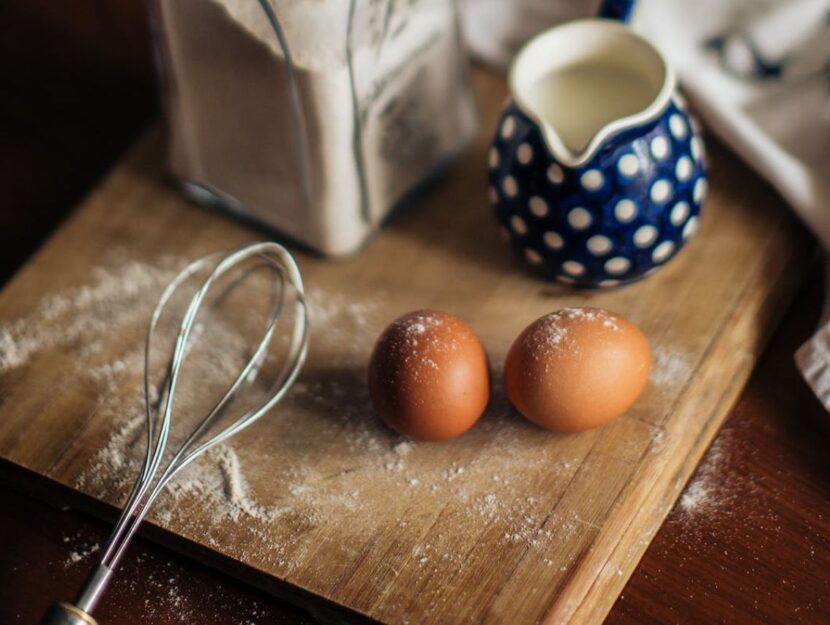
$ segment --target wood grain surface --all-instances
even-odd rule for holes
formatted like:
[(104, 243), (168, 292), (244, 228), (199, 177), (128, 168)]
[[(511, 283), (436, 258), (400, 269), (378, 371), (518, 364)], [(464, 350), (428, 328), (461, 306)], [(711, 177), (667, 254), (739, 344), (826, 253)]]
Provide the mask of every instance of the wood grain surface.
[(760, 363), (746, 389), (633, 575), (606, 621), (607, 625), (638, 625), (718, 623), (741, 624), (817, 624), (830, 622), (830, 501), (830, 457), (826, 452), (830, 437), (828, 414), (809, 390), (794, 365), (792, 353), (811, 334), (817, 323), (824, 293), (821, 268), (816, 267), (808, 275), (805, 287)]
[[(188, 522), (175, 515), (157, 515), (156, 521), (179, 546), (274, 592), (303, 591), (387, 622), (503, 622), (507, 614), (516, 623), (539, 620), (593, 622), (606, 613), (743, 383), (775, 319), (787, 302), (811, 249), (777, 201), (761, 187), (735, 189), (728, 182), (748, 173), (724, 151), (714, 152), (714, 185), (702, 233), (675, 262), (651, 279), (613, 293), (580, 295), (547, 286), (528, 274), (497, 240), (479, 183), (486, 140), (484, 136), (461, 164), (357, 257), (335, 264), (301, 256), (306, 278), (342, 317), (327, 321), (317, 337), (326, 350), (313, 355), (304, 384), (317, 398), (340, 392), (358, 407), (359, 424), (327, 425), (332, 403), (304, 412), (302, 394), (280, 418), (236, 443), (247, 466), (261, 467), (247, 477), (253, 494), (263, 500), (282, 490), (281, 508), (302, 509), (274, 476), (310, 462), (326, 476), (352, 476), (333, 487), (356, 486), (356, 508), (319, 497), (291, 523), (273, 523), (241, 538), (239, 524), (220, 519), (213, 534), (198, 503), (192, 503)], [(429, 304), (463, 315), (481, 333), (497, 366), (512, 337), (528, 320), (555, 307), (587, 301), (623, 312), (644, 327), (658, 353), (657, 376), (667, 362), (684, 374), (657, 378), (636, 408), (611, 427), (572, 437), (556, 437), (527, 426), (503, 406), (496, 405), (479, 428), (458, 441), (438, 446), (418, 446), (407, 456), (402, 476), (394, 467), (397, 439), (374, 423), (361, 403), (358, 364), (370, 347), (371, 336), (396, 313)], [(82, 285), (115, 245), (128, 259), (148, 263), (166, 254), (189, 257), (250, 238), (253, 234), (186, 204), (160, 180), (158, 142), (151, 138), (120, 168), (2, 294), (0, 316), (10, 320), (32, 314), (43, 294)], [(61, 345), (3, 377), (4, 395), (16, 409), (0, 430), (3, 457), (73, 486), (94, 463), (94, 452), (110, 440), (114, 423), (94, 418), (97, 397), (81, 390), (71, 371), (80, 346)], [(476, 75), (488, 128), (504, 91), (499, 79)], [(337, 367), (344, 346), (320, 333), (350, 322), (364, 334)], [(124, 493), (117, 480), (95, 494), (112, 504)], [(349, 453), (332, 454), (335, 435), (359, 442)], [(44, 388), (71, 390), (39, 398), (27, 390)], [(348, 311), (369, 301), (375, 306), (350, 320)], [(124, 379), (116, 389), (126, 397), (136, 380)], [(260, 441), (281, 441), (278, 453)], [(274, 557), (274, 544), (290, 548)], [(139, 339), (135, 336), (118, 338), (126, 345)], [(332, 495), (325, 485), (316, 495)]]
[[(830, 501), (826, 494), (830, 465), (825, 449), (830, 437), (825, 410), (810, 395), (792, 363), (791, 354), (814, 326), (821, 301), (820, 272), (812, 271), (807, 288), (800, 294), (747, 387), (683, 494), (689, 494), (704, 485), (710, 490), (708, 506), (695, 510), (675, 505), (606, 620), (606, 625), (697, 625), (711, 623), (783, 625), (825, 624), (830, 616)], [(146, 540), (138, 540), (97, 613), (102, 624), (132, 625), (222, 623), (252, 625), (310, 625), (311, 619), (282, 602)], [(76, 511), (48, 505), (21, 493), (31, 487), (32, 479), (18, 479), (12, 486), (0, 484), (0, 532), (7, 546), (0, 550), (0, 576), (8, 582), (0, 587), (0, 623), (35, 623), (55, 596), (71, 596), (82, 582), (95, 555), (88, 553), (106, 537), (109, 526)]]

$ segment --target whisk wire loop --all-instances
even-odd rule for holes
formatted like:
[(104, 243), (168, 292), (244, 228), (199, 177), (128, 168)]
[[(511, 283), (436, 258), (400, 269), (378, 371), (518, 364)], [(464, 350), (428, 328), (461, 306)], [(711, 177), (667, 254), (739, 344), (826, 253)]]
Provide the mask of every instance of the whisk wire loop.
[[(93, 572), (79, 595), (76, 606), (88, 614), (93, 610), (137, 530), (153, 503), (176, 474), (205, 452), (236, 434), (253, 423), (283, 398), (297, 377), (306, 359), (308, 347), (308, 313), (300, 271), (291, 254), (280, 245), (272, 242), (250, 244), (231, 252), (213, 254), (190, 263), (165, 288), (151, 316), (145, 341), (144, 374), (145, 417), (147, 434), (145, 452), (139, 475), (130, 492), (121, 514)], [(212, 408), (178, 447), (162, 469), (174, 412), (176, 390), (182, 368), (189, 351), (198, 315), (210, 290), (219, 279), (242, 263), (252, 259), (261, 262), (243, 275), (242, 279), (259, 268), (268, 268), (274, 275), (274, 290), (265, 328), (254, 350), (232, 382)], [(293, 290), (294, 314), (292, 318), (292, 330), (283, 364), (263, 402), (249, 409), (207, 440), (199, 442), (213, 427), (244, 386), (251, 385), (259, 373), (283, 316), (288, 286)], [(158, 324), (172, 297), (183, 284), (212, 264), (213, 268), (190, 301), (180, 323), (173, 349), (158, 386), (151, 385), (152, 346)]]

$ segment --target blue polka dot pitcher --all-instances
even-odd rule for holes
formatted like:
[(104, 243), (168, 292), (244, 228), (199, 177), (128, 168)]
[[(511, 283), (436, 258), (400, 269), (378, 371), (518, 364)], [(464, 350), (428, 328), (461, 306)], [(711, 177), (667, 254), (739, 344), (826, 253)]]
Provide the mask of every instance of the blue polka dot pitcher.
[(501, 115), (489, 153), (490, 191), (498, 219), (521, 254), (554, 280), (581, 287), (612, 287), (640, 278), (668, 262), (696, 230), (707, 187), (703, 163), (704, 145), (676, 89), (674, 74), (658, 50), (619, 21), (597, 18), (570, 22), (546, 31), (529, 42), (516, 57), (509, 76), (512, 98)]

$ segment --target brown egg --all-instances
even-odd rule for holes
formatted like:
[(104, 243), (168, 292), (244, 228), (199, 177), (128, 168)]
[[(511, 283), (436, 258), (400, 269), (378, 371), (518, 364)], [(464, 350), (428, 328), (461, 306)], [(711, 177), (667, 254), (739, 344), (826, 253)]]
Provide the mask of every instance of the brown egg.
[(604, 424), (625, 412), (640, 394), (648, 379), (651, 367), (651, 356), (647, 339), (637, 327), (617, 314), (596, 308), (568, 308), (544, 316), (530, 324), (513, 343), (506, 359), (504, 377), (506, 393), (517, 410), (537, 425), (556, 431), (571, 432), (583, 430)]
[(417, 440), (435, 441), (454, 437), (468, 430), (480, 417), (488, 403), (490, 386), (489, 369), (486, 353), (476, 334), (461, 320), (440, 311), (420, 310), (400, 317), (387, 327), (377, 341), (369, 363), (368, 378), (370, 396), (378, 413), (388, 425), (402, 434)]

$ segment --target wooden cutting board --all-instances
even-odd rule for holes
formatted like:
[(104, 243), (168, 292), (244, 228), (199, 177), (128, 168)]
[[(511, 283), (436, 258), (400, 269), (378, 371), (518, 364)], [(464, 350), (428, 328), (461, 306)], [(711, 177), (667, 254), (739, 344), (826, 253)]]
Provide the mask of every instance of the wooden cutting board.
[[(310, 359), (292, 395), (272, 413), (187, 472), (156, 508), (148, 534), (260, 587), (303, 604), (324, 621), (376, 620), (387, 624), (422, 623), (597, 623), (607, 613), (745, 382), (778, 317), (788, 305), (814, 247), (775, 193), (726, 151), (710, 141), (712, 185), (699, 233), (668, 267), (640, 283), (615, 291), (585, 294), (547, 283), (529, 273), (498, 234), (483, 184), (486, 147), (505, 89), (502, 79), (478, 71), (474, 77), (481, 104), (483, 133), (458, 163), (353, 258), (329, 262), (297, 251), (311, 301), (313, 326)], [(162, 141), (156, 131), (142, 141), (0, 294), (0, 454), (6, 474), (24, 472), (34, 489), (47, 479), (73, 489), (76, 504), (110, 515), (125, 496), (141, 446), (140, 389), (142, 342), (146, 319), (166, 280), (187, 260), (260, 237), (255, 231), (186, 202), (164, 178)], [(556, 435), (531, 426), (509, 408), (498, 381), (508, 344), (530, 320), (555, 309), (578, 304), (606, 307), (629, 317), (647, 333), (655, 355), (654, 373), (645, 394), (624, 417), (602, 428), (574, 435)], [(363, 372), (374, 337), (394, 316), (422, 306), (442, 309), (468, 320), (488, 348), (496, 382), (492, 405), (475, 429), (454, 441), (426, 444), (406, 442), (377, 423), (367, 399)], [(205, 371), (182, 393), (181, 410), (195, 406), (237, 355), (230, 349), (210, 352)], [(232, 346), (234, 327), (225, 328), (222, 337)]]

